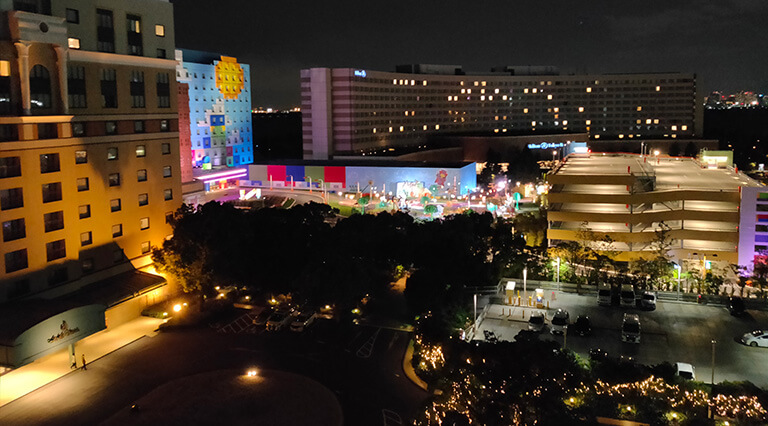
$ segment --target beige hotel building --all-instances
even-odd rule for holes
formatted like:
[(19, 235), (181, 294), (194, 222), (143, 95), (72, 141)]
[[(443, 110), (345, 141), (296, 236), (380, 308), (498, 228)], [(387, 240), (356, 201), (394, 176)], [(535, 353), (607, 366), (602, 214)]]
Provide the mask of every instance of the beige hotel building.
[(3, 232), (0, 247), (0, 301), (33, 297), (54, 298), (148, 264), (151, 247), (160, 245), (172, 230), (166, 219), (181, 205), (180, 171), (174, 49), (173, 7), (167, 0), (98, 1), (90, 0), (3, 0), (0, 5), (3, 38), (0, 42), (0, 220)]
[(588, 133), (592, 140), (625, 140), (691, 138), (701, 132), (696, 97), (696, 80), (693, 74), (667, 73), (581, 75), (560, 75), (555, 69), (547, 67), (504, 67), (485, 74), (467, 74), (459, 66), (441, 65), (410, 65), (397, 67), (398, 73), (349, 68), (314, 68), (301, 70), (303, 149), (305, 159), (324, 159), (341, 156), (377, 155), (395, 151), (419, 149), (431, 139), (446, 134), (478, 133), (504, 135), (570, 133)]

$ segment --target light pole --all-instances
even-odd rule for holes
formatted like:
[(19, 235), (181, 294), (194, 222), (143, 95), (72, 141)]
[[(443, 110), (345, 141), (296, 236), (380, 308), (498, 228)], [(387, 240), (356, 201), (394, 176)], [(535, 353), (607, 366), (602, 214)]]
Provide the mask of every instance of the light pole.
[(474, 316), (473, 320), (474, 334), (478, 333), (477, 332), (477, 294), (475, 293), (473, 298), (474, 300)]
[(677, 298), (679, 302), (681, 298), (680, 288), (681, 280), (681, 269), (682, 269), (680, 264), (675, 264), (678, 273), (677, 280)]
[(716, 340), (712, 339), (711, 341), (712, 347), (712, 359), (711, 370), (712, 368), (711, 375), (711, 384), (714, 385), (715, 364), (715, 358)]
[(528, 301), (527, 294), (527, 267), (525, 267), (523, 271), (524, 292), (524, 300)]
[(323, 192), (323, 198), (326, 203), (327, 203), (327, 197), (325, 188), (324, 184), (324, 180), (322, 178), (318, 178), (319, 183)]
[(555, 162), (556, 152), (558, 151), (554, 150), (552, 151), (553, 161), (552, 159), (553, 163)]
[(557, 277), (558, 291), (562, 290), (561, 289), (559, 273), (560, 273), (560, 258), (558, 255), (557, 260)]

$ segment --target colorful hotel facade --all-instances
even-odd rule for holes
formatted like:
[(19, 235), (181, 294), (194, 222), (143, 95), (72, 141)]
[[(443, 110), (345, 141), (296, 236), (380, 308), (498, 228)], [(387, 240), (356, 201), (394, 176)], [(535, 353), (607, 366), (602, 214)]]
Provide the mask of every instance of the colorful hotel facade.
[(542, 67), (507, 67), (494, 72), (475, 75), (465, 73), (459, 66), (435, 65), (397, 66), (399, 72), (386, 72), (349, 68), (314, 68), (301, 70), (303, 153), (304, 159), (325, 159), (342, 156), (378, 155), (418, 150), (431, 139), (446, 134), (518, 134), (589, 133), (592, 140), (616, 139), (621, 140), (690, 138), (701, 132), (699, 109), (696, 100), (696, 78), (694, 74), (669, 73), (581, 75), (559, 75), (556, 70)]
[(176, 76), (178, 82), (185, 87), (180, 93), (180, 102), (188, 101), (188, 108), (180, 108), (180, 114), (185, 114), (179, 121), (187, 127), (181, 133), (181, 145), (188, 148), (189, 152), (184, 152), (181, 157), (186, 159), (182, 166), (185, 178), (191, 176), (189, 169), (211, 170), (216, 168), (235, 167), (253, 163), (253, 145), (251, 111), (250, 72), (248, 64), (239, 64), (235, 58), (210, 53), (191, 50), (176, 50), (177, 69)]

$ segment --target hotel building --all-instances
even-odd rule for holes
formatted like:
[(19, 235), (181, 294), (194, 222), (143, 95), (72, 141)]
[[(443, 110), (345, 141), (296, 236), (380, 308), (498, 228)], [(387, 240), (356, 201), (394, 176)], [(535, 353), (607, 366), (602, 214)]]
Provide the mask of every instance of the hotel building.
[[(551, 247), (563, 241), (580, 241), (580, 229), (584, 226), (600, 237), (607, 235), (614, 241), (614, 249), (620, 252), (618, 259), (625, 261), (642, 256), (650, 256), (661, 221), (671, 228), (669, 235), (672, 241), (670, 253), (677, 260), (708, 260), (751, 264), (756, 245), (765, 245), (768, 237), (755, 238), (755, 222), (761, 215), (755, 213), (756, 200), (768, 200), (767, 195), (758, 195), (760, 191), (767, 192), (764, 186), (731, 167), (708, 167), (692, 158), (644, 156), (621, 154), (573, 154), (547, 176), (551, 187), (548, 197), (548, 236)], [(768, 204), (761, 207), (759, 202), (757, 210), (768, 210)]]
[[(135, 0), (130, 2), (75, 0), (25, 0), (0, 2), (5, 30), (0, 45), (0, 204), (3, 241), (0, 247), (0, 301), (29, 297), (56, 298), (96, 283), (110, 286), (113, 277), (148, 264), (152, 246), (159, 246), (173, 232), (167, 220), (181, 203), (174, 47), (173, 5), (165, 0)], [(123, 290), (130, 298), (143, 289), (128, 284)]]
[[(187, 100), (188, 106), (179, 106), (180, 120), (186, 127), (182, 132), (181, 146), (186, 147), (181, 157), (186, 159), (182, 165), (184, 182), (188, 182), (187, 177), (191, 175), (186, 169), (210, 170), (221, 167), (235, 167), (253, 163), (253, 146), (249, 65), (238, 63), (236, 58), (192, 50), (176, 50), (177, 69), (176, 78), (186, 93), (180, 93), (180, 103), (182, 98)], [(220, 185), (227, 186), (229, 181), (225, 179), (205, 182), (205, 190), (219, 189)], [(203, 177), (205, 172), (196, 174)], [(235, 179), (229, 179), (235, 184)]]
[(399, 73), (347, 68), (314, 68), (301, 70), (303, 153), (305, 159), (324, 159), (340, 156), (370, 155), (414, 151), (443, 134), (518, 134), (589, 133), (591, 140), (617, 139), (622, 140), (690, 138), (700, 133), (696, 97), (696, 82), (694, 74), (668, 73), (582, 75), (559, 75), (555, 69), (540, 67), (506, 67), (490, 73), (475, 75), (464, 73), (459, 66), (435, 65), (397, 66)]

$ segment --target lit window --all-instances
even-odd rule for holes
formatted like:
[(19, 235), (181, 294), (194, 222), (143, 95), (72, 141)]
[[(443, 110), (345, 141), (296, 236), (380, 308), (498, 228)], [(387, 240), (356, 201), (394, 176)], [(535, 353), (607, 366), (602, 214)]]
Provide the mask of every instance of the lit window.
[(80, 40), (79, 38), (75, 38), (72, 37), (68, 38), (68, 47), (74, 49), (80, 49)]
[(145, 217), (140, 219), (140, 229), (143, 230), (148, 229), (149, 227), (149, 218), (147, 217)]
[(493, 96), (491, 95), (489, 95), (488, 99), (492, 101), (493, 100)]
[(10, 62), (5, 60), (0, 60), (0, 77), (6, 77), (10, 76)]
[(471, 94), (472, 92), (472, 90), (471, 89), (467, 89), (467, 94)]
[(661, 90), (660, 86), (656, 86), (656, 90), (657, 92)]
[(637, 106), (637, 111), (642, 111), (642, 107), (641, 106)]
[(427, 130), (427, 125), (423, 125), (423, 130), (427, 131), (425, 130)]
[(672, 127), (671, 125), (671, 130), (673, 131), (677, 131), (677, 127), (678, 129), (677, 125), (673, 125)]
[(536, 126), (536, 121), (532, 121), (531, 124), (532, 126)]
[(624, 137), (624, 134), (620, 134), (617, 136), (621, 139), (625, 138)]
[(403, 132), (404, 130), (404, 126), (400, 126), (399, 130), (401, 131), (399, 132)]
[(532, 91), (532, 93), (537, 93), (538, 90), (535, 88), (533, 88)]
[(478, 86), (479, 84), (479, 82), (478, 81), (474, 81), (474, 86)]
[(550, 100), (552, 100), (553, 96), (550, 94), (551, 95), (547, 95), (547, 99)]
[(494, 93), (497, 94), (499, 93), (499, 89), (498, 88), (494, 90)]
[(524, 114), (527, 114), (528, 112), (528, 108), (524, 108), (523, 111)]
[(415, 80), (411, 80), (410, 83), (411, 86), (415, 85)]
[(163, 37), (165, 36), (165, 29), (164, 25), (158, 25), (160, 24), (156, 25), (155, 26), (155, 32), (156, 36)]
[(481, 89), (480, 93), (483, 94), (485, 94), (485, 89)]
[(507, 95), (503, 95), (502, 100), (506, 100), (505, 101), (509, 98), (508, 97)]
[(440, 125), (438, 124), (436, 124), (435, 127), (436, 130), (439, 130), (440, 129)]
[(423, 82), (423, 86), (427, 86), (427, 82), (425, 79)]
[(586, 90), (587, 93), (591, 93), (592, 92), (592, 88), (591, 87), (587, 87)]
[(659, 119), (654, 119), (653, 122), (655, 124), (659, 124)]
[(524, 91), (524, 93), (527, 93), (525, 94), (529, 93), (529, 89), (527, 88), (525, 88)]
[(682, 131), (687, 131), (687, 125), (682, 125), (681, 128)]
[(461, 93), (464, 94), (466, 93), (466, 89), (461, 89)]
[(389, 132), (392, 132), (393, 130), (393, 128), (391, 127), (389, 127)]
[(393, 79), (393, 85), (397, 85), (397, 80), (395, 79)]
[(451, 101), (452, 100), (452, 96), (449, 95), (448, 97), (448, 101)]
[(376, 134), (374, 133), (376, 133), (376, 128), (373, 128), (372, 133)]
[(483, 86), (486, 86), (486, 81), (484, 81), (480, 84)]
[(480, 99), (481, 101), (485, 101), (485, 97), (486, 99), (485, 95), (481, 95)]
[(563, 120), (563, 125), (566, 126), (568, 125), (568, 120)]
[(587, 125), (591, 125), (591, 120), (586, 120), (585, 123)]
[(652, 120), (650, 119), (646, 119), (646, 124), (651, 124)]
[(579, 112), (584, 112), (584, 107), (580, 107), (578, 108)]

